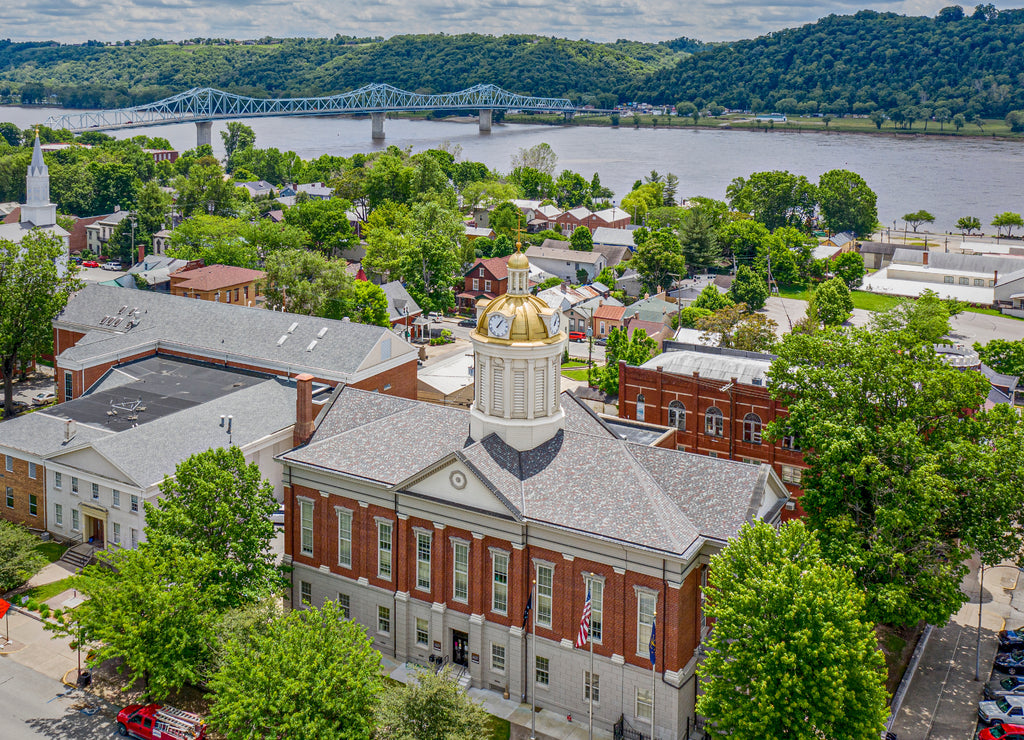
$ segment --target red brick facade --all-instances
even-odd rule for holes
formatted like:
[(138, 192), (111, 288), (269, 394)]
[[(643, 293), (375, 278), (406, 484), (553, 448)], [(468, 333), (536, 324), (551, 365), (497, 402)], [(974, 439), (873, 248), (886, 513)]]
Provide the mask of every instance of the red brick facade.
[[(787, 414), (785, 407), (770, 397), (766, 387), (701, 377), (697, 372), (689, 376), (626, 365), (623, 361), (620, 365), (619, 417), (668, 426), (678, 426), (675, 436), (676, 449), (728, 459), (769, 463), (795, 499), (802, 493), (798, 479), (805, 466), (801, 450), (788, 448), (780, 441), (773, 444), (763, 439), (758, 443), (753, 436), (745, 433), (744, 421), (748, 414), (756, 414), (764, 425)], [(713, 406), (722, 413), (721, 435), (712, 432), (707, 423), (707, 413)], [(682, 404), (684, 421), (677, 424), (670, 420), (670, 404), (674, 401)], [(783, 511), (783, 521), (804, 515), (797, 500), (794, 509)], [(638, 398), (643, 395), (642, 419), (638, 410)]]
[[(456, 520), (441, 522), (395, 515), (393, 510), (332, 494), (325, 497), (320, 491), (299, 485), (285, 486), (286, 536), (285, 551), (295, 562), (356, 581), (364, 577), (370, 586), (394, 592), (403, 592), (426, 605), (439, 603), (458, 613), (484, 615), (487, 622), (505, 627), (521, 627), (531, 585), (534, 559), (554, 564), (551, 628), (538, 626), (537, 637), (555, 641), (574, 640), (579, 628), (580, 611), (586, 596), (584, 573), (604, 577), (602, 641), (594, 646), (595, 654), (609, 658), (614, 654), (622, 655), (628, 664), (647, 669), (651, 668), (645, 644), (638, 650), (636, 586), (657, 592), (658, 671), (678, 671), (691, 660), (701, 638), (700, 589), (702, 565), (691, 570), (681, 588), (668, 588), (661, 579), (629, 571), (618, 572), (607, 564), (578, 558), (569, 561), (561, 553), (531, 545), (519, 548), (511, 542), (488, 536), (477, 538)], [(509, 553), (507, 610), (505, 616), (491, 611), (491, 548)], [(454, 600), (453, 538), (470, 543), (468, 602)], [(416, 530), (431, 532), (430, 590), (418, 589), (416, 575)], [(378, 520), (392, 524), (392, 579), (378, 577), (377, 558)], [(351, 567), (338, 565), (338, 508), (352, 512)], [(301, 523), (297, 514), (299, 499), (313, 501), (313, 555), (301, 554)]]
[[(0, 515), (7, 520), (20, 523), (32, 529), (46, 530), (45, 470), (42, 465), (33, 465), (27, 460), (11, 455), (0, 453)], [(32, 467), (34, 467), (35, 477), (31, 477)]]

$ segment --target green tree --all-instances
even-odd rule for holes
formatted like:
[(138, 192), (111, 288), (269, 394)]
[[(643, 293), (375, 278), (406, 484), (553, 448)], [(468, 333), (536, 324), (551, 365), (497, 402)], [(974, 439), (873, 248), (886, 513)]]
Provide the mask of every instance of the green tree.
[(660, 229), (653, 232), (649, 232), (637, 248), (630, 261), (631, 266), (639, 273), (640, 279), (646, 290), (652, 293), (668, 289), (677, 275), (685, 275), (686, 263), (679, 240), (669, 229)]
[(755, 740), (766, 737), (811, 739), (824, 737), (866, 740), (881, 736), (888, 715), (884, 657), (878, 649), (873, 624), (865, 617), (864, 598), (849, 572), (826, 561), (814, 536), (800, 521), (788, 522), (778, 530), (760, 520), (742, 526), (739, 536), (711, 560), (706, 612), (714, 621), (704, 662), (698, 667), (703, 689), (696, 710), (707, 719), (707, 737)]
[(694, 328), (699, 320), (704, 317), (713, 315), (713, 311), (703, 308), (697, 307), (692, 304), (671, 316), (671, 325), (673, 329), (677, 329), (681, 327)]
[(866, 271), (862, 255), (857, 252), (844, 252), (837, 257), (831, 264), (832, 270), (836, 276), (843, 280), (846, 285), (852, 290), (860, 286)]
[(1020, 214), (1009, 212), (1003, 212), (995, 217), (990, 225), (997, 227), (997, 234), (1002, 236), (1002, 231), (1005, 227), (1007, 237), (1011, 236), (1013, 227), (1024, 227), (1024, 220)]
[(553, 177), (558, 157), (548, 143), (541, 143), (528, 148), (520, 148), (512, 158), (511, 162), (513, 170), (520, 168), (529, 168)]
[(938, 343), (950, 333), (950, 306), (933, 291), (926, 289), (918, 299), (905, 299), (896, 306), (884, 312), (877, 312), (872, 316), (871, 325), (874, 330), (888, 332), (907, 331), (918, 341), (930, 344)]
[(590, 186), (582, 175), (569, 170), (564, 170), (558, 177), (554, 184), (554, 190), (553, 195), (559, 207), (565, 209), (569, 209), (590, 204)]
[(540, 171), (531, 167), (522, 166), (514, 169), (509, 177), (509, 182), (518, 185), (521, 189), (523, 198), (541, 200), (553, 197), (554, 191), (554, 181), (550, 173)]
[(298, 203), (285, 211), (284, 217), (285, 223), (302, 229), (308, 233), (313, 246), (326, 255), (331, 256), (350, 247), (357, 242), (348, 214), (349, 202), (333, 198), (328, 200), (311, 199)]
[(876, 129), (880, 130), (886, 118), (885, 114), (882, 111), (876, 110), (871, 112), (869, 116), (870, 120), (876, 125)]
[(826, 225), (833, 232), (852, 231), (856, 236), (865, 237), (871, 233), (877, 222), (877, 197), (860, 176), (848, 170), (832, 170), (821, 175), (817, 190), (820, 209)]
[(578, 226), (572, 233), (570, 238), (571, 250), (584, 251), (588, 252), (593, 251), (593, 242), (592, 235), (588, 227), (582, 226)]
[(713, 215), (707, 212), (704, 208), (696, 207), (687, 210), (678, 233), (681, 249), (687, 265), (693, 271), (704, 269), (717, 265), (721, 257), (721, 248), (718, 241), (717, 228)]
[(844, 281), (839, 276), (819, 285), (811, 297), (808, 307), (808, 315), (826, 326), (836, 326), (842, 324), (851, 316), (853, 309), (853, 304), (849, 289)]
[(53, 631), (76, 639), (83, 633), (92, 647), (91, 665), (96, 665), (113, 658), (121, 658), (130, 683), (144, 679), (146, 696), (159, 701), (181, 687), (200, 683), (211, 656), (210, 649), (216, 634), (216, 620), (225, 608), (231, 595), (225, 592), (219, 574), (220, 565), (209, 551), (194, 551), (179, 540), (168, 548), (156, 548), (144, 543), (137, 549), (120, 549), (98, 553), (98, 563), (86, 567), (74, 581), (75, 588), (89, 598), (75, 610), (75, 622), (55, 625)]
[(412, 229), (408, 236), (410, 245), (404, 264), (404, 276), (407, 288), (424, 311), (446, 311), (454, 306), (454, 294), (452, 288), (462, 280), (464, 226), (459, 213), (435, 201), (415, 205), (411, 212)]
[(745, 303), (750, 311), (758, 311), (764, 306), (769, 296), (769, 289), (763, 278), (746, 265), (741, 265), (738, 270), (729, 292), (730, 298), (736, 303)]
[(64, 308), (71, 294), (81, 286), (75, 265), (60, 266), (67, 257), (62, 239), (42, 231), (29, 231), (19, 245), (0, 238), (0, 370), (3, 376), (5, 417), (13, 414), (13, 382), (19, 362), (52, 352), (53, 332), (51, 322)]
[(271, 310), (284, 310), (290, 313), (327, 317), (332, 311), (339, 311), (353, 280), (347, 273), (345, 260), (331, 260), (316, 252), (287, 249), (269, 254), (263, 267), (266, 273), (263, 285), (267, 308)]
[(980, 219), (974, 216), (965, 216), (958, 219), (955, 226), (959, 229), (964, 237), (973, 231), (980, 231), (981, 227)]
[[(462, 200), (464, 208), (471, 210), (479, 206), (489, 206), (497, 204), (495, 211), (503, 203), (520, 197), (521, 193), (519, 186), (511, 183), (502, 183), (495, 180), (485, 180), (467, 183), (461, 191)], [(514, 205), (516, 219), (510, 228), (514, 230), (518, 224), (518, 218), (521, 214)]]
[(719, 241), (723, 249), (723, 256), (732, 257), (741, 261), (752, 261), (762, 250), (766, 250), (771, 240), (771, 234), (763, 224), (750, 219), (742, 219), (726, 223), (718, 232)]
[(634, 224), (640, 224), (644, 222), (644, 218), (648, 212), (662, 206), (664, 200), (663, 195), (663, 186), (659, 183), (648, 183), (635, 188), (622, 199), (621, 208), (631, 215)]
[(185, 175), (181, 175), (175, 180), (174, 187), (178, 194), (176, 205), (178, 213), (185, 218), (196, 215), (231, 216), (235, 215), (241, 195), (235, 185), (225, 180), (223, 171), (213, 156), (198, 158)]
[(37, 548), (41, 541), (24, 527), (16, 523), (0, 520), (0, 593), (4, 593), (20, 585), (37, 572), (47, 562)]
[(973, 345), (983, 362), (999, 373), (1024, 377), (1024, 340), (1011, 341), (1000, 339), (994, 339), (983, 345), (977, 342)]
[(377, 158), (367, 173), (363, 187), (371, 208), (376, 208), (387, 201), (405, 204), (410, 204), (414, 194), (413, 184), (417, 174), (415, 168), (404, 162), (401, 156), (390, 153), (386, 153)]
[(657, 341), (648, 336), (644, 330), (640, 329), (634, 331), (631, 337), (624, 331), (614, 326), (608, 336), (605, 353), (606, 365), (599, 370), (595, 370), (598, 387), (608, 395), (616, 397), (619, 393), (619, 362), (624, 361), (631, 366), (639, 366), (651, 358), (657, 350)]
[(595, 171), (590, 184), (590, 196), (593, 201), (606, 201), (614, 196), (613, 191), (605, 186), (601, 183), (599, 174)]
[(717, 346), (756, 352), (766, 352), (771, 351), (776, 342), (777, 323), (763, 314), (749, 312), (745, 304), (740, 303), (717, 310), (709, 316), (698, 318), (694, 327), (702, 332), (702, 341), (716, 341)]
[(958, 113), (953, 116), (952, 122), (957, 132), (966, 125), (966, 121), (965, 117), (962, 113)]
[(609, 289), (610, 291), (615, 289), (616, 281), (615, 269), (606, 265), (596, 277), (595, 282), (600, 283)]
[(439, 674), (425, 670), (417, 672), (415, 681), (390, 688), (385, 692), (375, 714), (376, 729), (374, 737), (380, 740), (472, 740), (490, 736), (489, 715), (465, 693), (451, 675), (450, 668), (446, 668)]
[(261, 218), (246, 225), (241, 232), (245, 241), (255, 248), (261, 260), (265, 260), (269, 254), (278, 251), (294, 249), (305, 249), (311, 245), (311, 238), (309, 233), (302, 228), (285, 223), (277, 223), (269, 219)]
[(180, 547), (184, 550), (210, 556), (218, 566), (217, 578), (234, 606), (269, 595), (283, 584), (271, 546), (275, 536), (270, 516), (277, 508), (272, 484), (264, 479), (256, 463), (247, 464), (240, 449), (233, 446), (227, 449), (219, 448), (195, 454), (177, 465), (175, 475), (166, 477), (160, 487), (161, 498), (158, 506), (145, 501), (147, 540), (157, 549)]
[(366, 241), (366, 253), (362, 263), (367, 272), (381, 277), (383, 282), (400, 277), (411, 252), (411, 234), (413, 230), (412, 214), (406, 205), (388, 202), (371, 212), (364, 228), (364, 237)]
[(167, 255), (176, 258), (189, 260), (202, 259), (206, 265), (221, 264), (254, 269), (259, 261), (256, 248), (244, 239), (243, 233), (247, 227), (247, 222), (238, 219), (209, 215), (198, 215), (184, 221), (172, 231), (167, 249)]
[(1020, 132), (1024, 131), (1024, 110), (1015, 110), (1008, 113), (1005, 118), (1005, 122), (1012, 132)]
[(814, 214), (816, 203), (815, 187), (803, 176), (784, 171), (754, 172), (748, 179), (735, 178), (727, 190), (730, 195), (730, 206), (735, 210), (752, 214), (754, 219), (772, 231), (783, 226), (802, 227)]
[(153, 235), (165, 228), (168, 221), (173, 202), (170, 195), (162, 190), (155, 181), (151, 180), (143, 184), (139, 189), (136, 199), (137, 241), (142, 240), (150, 242)]
[(919, 210), (919, 211), (908, 213), (902, 216), (903, 220), (909, 224), (914, 229), (912, 230), (916, 233), (920, 225), (927, 223), (934, 223), (935, 219), (934, 215), (925, 210)]
[(390, 328), (391, 324), (389, 318), (387, 297), (381, 287), (365, 280), (352, 280), (344, 292), (340, 301), (336, 303), (329, 301), (326, 318), (341, 319), (347, 317), (356, 322)]
[(910, 332), (861, 329), (828, 329), (809, 335), (787, 335), (770, 370), (772, 396), (787, 405), (786, 430), (773, 421), (768, 435), (795, 434), (802, 442), (805, 464), (802, 504), (808, 515), (808, 526), (816, 533), (826, 560), (849, 569), (865, 595), (871, 620), (904, 627), (921, 621), (942, 626), (967, 598), (960, 590), (968, 558), (977, 548), (987, 564), (1020, 549), (1021, 459), (1009, 461), (1021, 443), (1021, 419), (1008, 410), (980, 411), (990, 387), (985, 376), (948, 366), (929, 343), (922, 343)]
[(309, 607), (292, 611), (261, 626), (256, 630), (230, 636), (220, 648), (217, 670), (210, 682), (214, 697), (209, 716), (210, 725), (230, 740), (246, 740), (253, 737), (274, 737), (295, 740), (317, 740), (330, 737), (369, 740), (373, 734), (373, 713), (384, 687), (379, 655), (360, 625), (347, 619), (337, 605), (329, 601), (320, 609)]
[(488, 221), (490, 227), (499, 236), (505, 236), (511, 239), (517, 238), (518, 230), (521, 226), (523, 221), (523, 214), (511, 201), (504, 201), (495, 207), (491, 212)]
[(12, 147), (19, 147), (21, 143), (21, 132), (14, 123), (7, 122), (0, 122), (0, 138)]
[(731, 306), (734, 302), (731, 294), (723, 294), (713, 285), (707, 285), (702, 291), (700, 295), (690, 305), (690, 307), (701, 309), (705, 309), (712, 312)]
[(232, 162), (235, 152), (254, 147), (256, 139), (253, 129), (247, 125), (236, 121), (229, 121), (226, 125), (226, 131), (219, 132), (225, 148), (227, 165), (227, 171), (231, 172), (234, 168)]

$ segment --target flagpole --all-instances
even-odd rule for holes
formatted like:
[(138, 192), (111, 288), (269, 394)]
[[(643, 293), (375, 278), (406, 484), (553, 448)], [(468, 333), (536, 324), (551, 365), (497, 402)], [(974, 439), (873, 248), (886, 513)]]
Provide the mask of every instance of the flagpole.
[[(530, 740), (536, 740), (536, 653), (536, 619), (537, 609), (534, 607), (533, 612), (532, 637), (531, 641), (533, 650), (534, 666), (530, 672), (532, 677), (531, 682), (531, 733)], [(536, 589), (537, 582), (535, 578), (531, 590), (531, 601)]]
[[(651, 704), (651, 723), (652, 721), (651, 736), (652, 740), (655, 740), (656, 730), (655, 720), (656, 718), (655, 708), (656, 704), (655, 702), (656, 684), (657, 679), (656, 672), (656, 645), (651, 652), (652, 662), (652, 681)], [(656, 619), (657, 615), (654, 611), (652, 625), (652, 634), (656, 628)]]
[[(590, 651), (590, 679), (589, 702), (589, 740), (593, 740), (593, 714), (594, 692), (594, 654), (592, 628), (591, 632), (588, 636)], [(588, 590), (589, 592), (589, 583)]]

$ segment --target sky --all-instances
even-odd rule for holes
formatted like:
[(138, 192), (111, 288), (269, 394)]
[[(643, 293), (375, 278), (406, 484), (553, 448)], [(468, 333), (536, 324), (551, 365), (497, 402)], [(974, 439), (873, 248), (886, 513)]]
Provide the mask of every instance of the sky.
[(933, 15), (951, 0), (897, 0), (866, 5), (865, 0), (576, 0), (379, 0), (373, 4), (335, 0), (31, 0), (6, 4), (0, 35), (16, 41), (49, 40), (77, 43), (92, 39), (104, 41), (157, 37), (172, 40), (197, 37), (247, 38), (344, 35), (385, 37), (413, 33), (531, 33), (575, 39), (661, 41), (685, 36), (705, 41), (730, 41), (808, 23), (830, 14), (849, 14), (866, 7), (908, 15)]

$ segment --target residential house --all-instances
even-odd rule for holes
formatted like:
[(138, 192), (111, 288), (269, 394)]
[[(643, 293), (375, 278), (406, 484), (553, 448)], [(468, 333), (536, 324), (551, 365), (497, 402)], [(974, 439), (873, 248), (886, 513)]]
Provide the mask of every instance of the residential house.
[[(777, 523), (789, 493), (769, 467), (710, 458), (623, 439), (572, 394), (558, 394), (558, 362), (566, 340), (548, 305), (528, 294), (526, 259), (510, 265), (509, 293), (490, 302), (472, 336), (476, 382), (470, 410), (340, 388), (316, 422), (310, 413), (297, 419), (296, 428), (311, 430), (303, 445), (278, 457), (285, 469), (285, 558), (292, 584), (290, 604), (319, 607), (328, 599), (366, 628), (375, 648), (398, 661), (423, 665), (447, 662), (463, 667), (470, 687), (512, 696), (561, 715), (586, 716), (592, 694), (595, 726), (604, 733), (623, 720), (647, 736), (683, 737), (695, 726), (696, 666), (709, 624), (702, 605), (709, 560), (752, 519)], [(593, 654), (573, 647), (588, 590)], [(657, 633), (653, 671), (649, 647), (652, 631)]]
[(620, 363), (619, 417), (669, 426), (676, 429), (676, 448), (690, 453), (754, 464), (768, 463), (786, 485), (791, 501), (783, 515), (784, 520), (801, 514), (796, 501), (802, 492), (800, 485), (804, 463), (798, 440), (789, 435), (772, 444), (763, 438), (764, 425), (786, 416), (786, 407), (770, 397), (768, 371), (775, 356), (722, 348), (667, 342), (664, 352), (638, 367)]
[(669, 325), (661, 322), (647, 321), (640, 319), (635, 315), (623, 319), (623, 328), (626, 332), (628, 337), (632, 339), (634, 333), (640, 330), (644, 331), (647, 336), (655, 340), (657, 344), (657, 352), (663, 351), (664, 343), (673, 338), (673, 333)]
[(191, 261), (158, 255), (145, 255), (142, 260), (131, 267), (123, 277), (130, 278), (131, 283), (118, 279), (119, 283), (128, 287), (136, 285), (135, 277), (137, 276), (145, 282), (148, 290), (170, 293), (171, 274), (187, 267), (197, 268), (203, 266), (203, 260), (195, 260)]
[(671, 316), (679, 311), (676, 303), (664, 300), (655, 296), (642, 299), (626, 307), (624, 318), (629, 318), (635, 316), (642, 320), (651, 322), (668, 324)]
[(464, 290), (456, 296), (458, 309), (469, 310), (474, 308), (478, 300), (482, 298), (490, 300), (504, 294), (507, 290), (507, 268), (509, 257), (478, 258), (464, 275)]
[(261, 282), (267, 277), (264, 271), (217, 264), (206, 266), (187, 265), (170, 274), (170, 291), (172, 295), (209, 301), (240, 304), (247, 306), (256, 305), (263, 296)]
[(114, 213), (104, 215), (86, 225), (86, 248), (95, 255), (103, 256), (105, 245), (110, 239), (116, 227), (125, 219), (131, 216), (131, 211), (123, 211), (116, 207)]
[(296, 190), (296, 194), (306, 194), (310, 199), (321, 200), (329, 200), (333, 195), (333, 189), (329, 187), (323, 182), (315, 182), (313, 183), (306, 183), (298, 184)]
[(466, 226), (464, 233), (467, 240), (471, 241), (479, 238), (494, 239), (497, 235), (495, 231), (488, 226)]
[(990, 306), (996, 301), (994, 288), (1000, 281), (1000, 275), (1006, 276), (1024, 269), (1024, 257), (1001, 256), (925, 251), (898, 247), (894, 251), (891, 263), (886, 267), (864, 277), (862, 288), (870, 292), (916, 297), (926, 290), (935, 291), (940, 297), (951, 298), (977, 305)]
[[(406, 327), (403, 331), (405, 338), (421, 338), (426, 321), (422, 315), (422, 310), (400, 281), (395, 280), (380, 286), (387, 299), (387, 308), (391, 327), (401, 326)], [(355, 276), (358, 280), (362, 270), (360, 266)], [(364, 273), (361, 280), (367, 280)]]
[(826, 236), (819, 240), (819, 246), (826, 246), (835, 247), (843, 251), (854, 251), (856, 248), (856, 236), (851, 232), (846, 231)]
[(264, 180), (241, 183), (235, 183), (238, 188), (244, 188), (252, 199), (271, 197), (274, 195), (275, 190), (272, 184)]
[(624, 322), (625, 306), (619, 305), (605, 304), (600, 306), (594, 311), (593, 318), (593, 337), (601, 339), (607, 338), (613, 329), (624, 329)]
[(179, 152), (175, 150), (155, 149), (143, 149), (144, 153), (148, 154), (153, 158), (154, 162), (161, 162), (165, 161), (169, 163), (174, 163), (179, 157)]
[(1005, 274), (1000, 278), (993, 288), (994, 303), (1005, 314), (1015, 316), (1019, 318), (1024, 318), (1024, 269)]
[[(622, 209), (617, 207), (613, 207), (598, 211), (593, 214), (592, 227), (589, 226), (592, 232), (602, 229), (618, 232), (622, 230), (626, 230), (631, 223), (631, 218), (629, 213)], [(624, 246), (631, 246), (631, 244), (623, 245)]]
[(606, 264), (610, 267), (614, 267), (624, 261), (629, 260), (633, 253), (625, 246), (611, 245), (602, 245), (594, 244), (593, 251), (605, 256)]
[(448, 406), (467, 408), (471, 406), (474, 396), (474, 373), (472, 352), (459, 353), (420, 368), (417, 377), (418, 386), (417, 393), (417, 400)]
[(625, 228), (612, 228), (601, 226), (594, 230), (592, 237), (595, 248), (599, 245), (606, 246), (610, 246), (625, 247), (631, 251), (635, 251), (635, 244), (633, 240), (634, 234), (634, 230)]
[(332, 387), (343, 383), (378, 392), (412, 398), (416, 392), (417, 351), (387, 328), (289, 313), (246, 308), (243, 303), (191, 300), (149, 291), (127, 292), (121, 289), (88, 284), (70, 297), (67, 307), (53, 320), (58, 398), (63, 402), (83, 395), (116, 364), (149, 356), (171, 356), (287, 377), (309, 372), (317, 382)]
[[(607, 265), (607, 261), (604, 255), (597, 251), (588, 252), (572, 250), (567, 248), (561, 248), (538, 246), (532, 246), (527, 249), (526, 254), (530, 262), (544, 271), (574, 283), (579, 282), (589, 282), (595, 280), (597, 276)], [(581, 281), (578, 275), (580, 269), (586, 273), (586, 281)]]
[(615, 288), (624, 292), (626, 296), (635, 298), (642, 295), (644, 288), (641, 280), (636, 270), (629, 268), (624, 271), (621, 275), (617, 275)]

